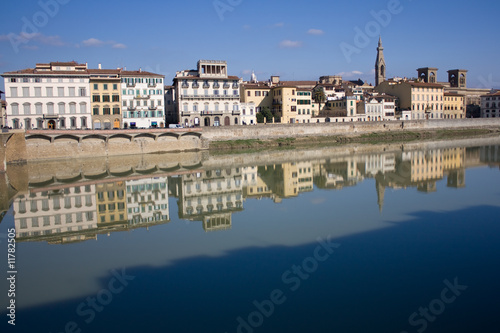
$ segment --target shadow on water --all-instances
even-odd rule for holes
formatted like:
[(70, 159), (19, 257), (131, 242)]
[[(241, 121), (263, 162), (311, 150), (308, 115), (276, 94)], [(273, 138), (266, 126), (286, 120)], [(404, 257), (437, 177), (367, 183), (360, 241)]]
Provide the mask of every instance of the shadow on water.
[[(88, 325), (85, 321), (90, 315), (80, 316), (76, 314), (77, 307), (85, 298), (18, 311), (16, 330), (24, 332), (63, 332), (66, 322), (74, 321), (83, 332), (260, 332), (417, 332), (423, 324), (411, 326), (408, 321), (410, 315), (439, 298), (447, 280), (453, 283), (455, 278), (468, 288), (431, 321), (427, 321), (426, 332), (493, 332), (500, 326), (498, 313), (500, 245), (498, 241), (500, 206), (478, 206), (451, 212), (418, 211), (410, 221), (392, 223), (393, 227), (336, 239), (332, 234), (333, 241), (342, 245), (306, 277), (293, 273), (293, 265), (302, 265), (306, 258), (312, 257), (318, 243), (292, 247), (249, 248), (230, 252), (221, 257), (196, 257), (159, 268), (144, 267), (126, 268), (126, 274), (136, 277), (121, 293), (114, 295), (112, 301), (102, 309)], [(270, 299), (270, 293), (277, 288), (283, 292), (282, 304), (275, 306), (270, 317), (262, 316), (263, 322), (258, 328), (238, 328), (237, 317), (242, 316), (248, 323), (248, 316), (256, 310), (253, 300), (260, 302)], [(109, 274), (99, 282), (105, 289), (113, 275)], [(287, 279), (281, 278), (288, 271)]]

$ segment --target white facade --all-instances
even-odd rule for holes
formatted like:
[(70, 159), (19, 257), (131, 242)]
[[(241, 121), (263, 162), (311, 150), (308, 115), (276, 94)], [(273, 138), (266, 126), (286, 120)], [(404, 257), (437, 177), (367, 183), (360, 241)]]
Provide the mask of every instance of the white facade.
[(255, 103), (251, 102), (252, 103), (240, 103), (241, 111), (241, 124), (244, 125), (253, 125), (257, 123), (256, 116), (256, 110)]
[(412, 112), (409, 110), (403, 110), (401, 115), (401, 120), (412, 120)]
[(168, 177), (158, 177), (156, 178), (134, 180), (130, 180), (126, 181), (127, 203), (127, 209), (129, 225), (149, 224), (153, 223), (166, 222), (170, 220), (169, 216), (168, 193)]
[(91, 127), (91, 121), (89, 76), (86, 64), (78, 64), (74, 62), (64, 63), (55, 62), (48, 64), (37, 64), (35, 69), (28, 69), (4, 73), (5, 90), (7, 105), (7, 121), (5, 125), (13, 128), (32, 129), (83, 129)]
[(122, 71), (121, 76), (123, 128), (154, 128), (165, 127), (164, 89), (164, 76), (139, 70), (140, 71)]
[[(16, 229), (16, 237), (21, 238), (51, 236), (73, 232), (81, 232), (85, 230), (97, 229), (96, 196), (95, 185), (86, 185), (84, 186), (75, 186), (59, 190), (39, 192), (32, 192), (28, 195), (20, 195), (14, 200), (13, 205)], [(63, 241), (70, 241), (85, 240), (84, 236), (72, 235), (61, 235)]]
[(366, 121), (386, 121), (395, 120), (395, 104), (394, 100), (386, 100), (382, 98), (368, 98), (365, 104), (365, 113)]
[(177, 72), (174, 82), (178, 117), (180, 123), (186, 127), (199, 126), (222, 126), (237, 125), (241, 124), (240, 93), (240, 84), (242, 80), (235, 76), (227, 76), (227, 65), (226, 61), (209, 60), (199, 60), (197, 70), (189, 70)]

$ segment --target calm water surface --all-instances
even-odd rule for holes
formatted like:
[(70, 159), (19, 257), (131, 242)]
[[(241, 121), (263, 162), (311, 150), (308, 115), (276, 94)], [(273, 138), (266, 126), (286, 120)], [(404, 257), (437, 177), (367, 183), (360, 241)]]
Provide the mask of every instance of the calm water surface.
[[(119, 163), (100, 170), (80, 170), (80, 164), (48, 171), (35, 165), (25, 167), (15, 181), (2, 185), (6, 207), (0, 229), (1, 267), (7, 277), (7, 230), (14, 228), (16, 237), (15, 268), (15, 297), (8, 297), (9, 283), (4, 279), (0, 284), (2, 299), (1, 322), (2, 332), (242, 332), (497, 332), (500, 328), (500, 150), (499, 146), (463, 147), (448, 143), (416, 150), (385, 150), (356, 153), (293, 152), (271, 155), (213, 156), (192, 162), (140, 167)], [(15, 326), (9, 325), (6, 309), (11, 299), (16, 299)]]

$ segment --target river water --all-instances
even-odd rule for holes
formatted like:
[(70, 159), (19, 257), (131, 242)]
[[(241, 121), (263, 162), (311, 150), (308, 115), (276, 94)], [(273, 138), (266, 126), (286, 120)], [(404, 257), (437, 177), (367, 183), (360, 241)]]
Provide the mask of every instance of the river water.
[[(498, 138), (473, 142), (467, 140), (420, 144), (340, 147), (231, 154), (190, 153), (42, 163), (13, 167), (3, 177), (2, 194), (4, 209), (0, 230), (1, 266), (7, 279), (0, 282), (2, 306), (0, 313), (2, 332), (242, 332), (497, 332), (500, 326), (500, 218), (500, 148)], [(9, 263), (7, 253), (14, 241), (16, 246)], [(15, 309), (5, 309), (14, 301)]]

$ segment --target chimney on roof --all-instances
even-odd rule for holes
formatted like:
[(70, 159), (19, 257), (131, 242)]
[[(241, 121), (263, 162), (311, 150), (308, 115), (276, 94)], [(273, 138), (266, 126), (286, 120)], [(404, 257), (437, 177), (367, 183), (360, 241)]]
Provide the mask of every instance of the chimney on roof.
[(142, 68), (139, 68), (139, 72), (142, 72)]
[(101, 67), (101, 63), (98, 64), (98, 69), (103, 69)]

